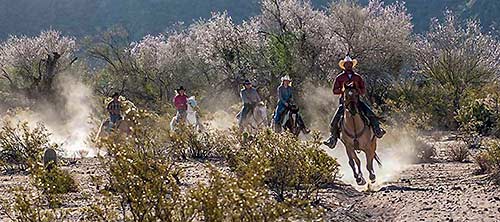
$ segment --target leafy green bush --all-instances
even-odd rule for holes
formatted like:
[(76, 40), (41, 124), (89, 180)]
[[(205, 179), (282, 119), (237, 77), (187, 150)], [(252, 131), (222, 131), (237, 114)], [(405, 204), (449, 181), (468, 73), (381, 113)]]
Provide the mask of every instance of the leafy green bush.
[(253, 181), (257, 178), (251, 177), (233, 177), (225, 174), (215, 169), (211, 169), (211, 178), (208, 185), (204, 185), (200, 184), (197, 188), (191, 190), (189, 194), (197, 208), (201, 221), (275, 221), (297, 219), (311, 219), (320, 215), (313, 211), (309, 208), (298, 210), (286, 203), (277, 202), (264, 186), (254, 186)]
[(325, 151), (320, 148), (320, 138), (319, 134), (315, 133), (311, 142), (303, 142), (299, 140), (294, 136), (289, 134), (277, 134), (269, 130), (267, 130), (258, 134), (241, 145), (241, 148), (237, 149), (229, 161), (231, 167), (235, 172), (243, 177), (247, 177), (252, 174), (258, 175), (260, 174), (264, 175), (261, 180), (254, 180), (255, 184), (261, 183), (266, 185), (281, 202), (287, 199), (315, 200), (313, 194), (323, 186), (334, 182), (339, 172), (339, 165), (335, 159), (329, 156)]
[(126, 137), (119, 135), (113, 135), (100, 141), (99, 146), (102, 149), (107, 150), (109, 156), (100, 158), (103, 166), (107, 171), (106, 176), (109, 183), (108, 188), (112, 194), (117, 196), (119, 200), (124, 220), (141, 221), (189, 221), (185, 216), (193, 213), (185, 213), (191, 209), (185, 205), (183, 197), (177, 182), (180, 175), (180, 170), (165, 153), (166, 135), (159, 124), (161, 123), (158, 116), (152, 114), (142, 110), (138, 110), (130, 119), (134, 125), (131, 136)]

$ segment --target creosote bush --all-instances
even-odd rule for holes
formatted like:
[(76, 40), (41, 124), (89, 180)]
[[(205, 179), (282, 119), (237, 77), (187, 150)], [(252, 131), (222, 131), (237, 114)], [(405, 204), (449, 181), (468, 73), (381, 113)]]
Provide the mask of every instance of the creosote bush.
[(199, 184), (197, 188), (191, 190), (189, 194), (193, 200), (197, 208), (199, 218), (204, 221), (269, 221), (290, 220), (299, 218), (311, 220), (322, 215), (318, 212), (308, 207), (304, 209), (298, 209), (290, 203), (278, 202), (268, 191), (264, 186), (255, 186), (253, 180), (259, 180), (262, 175), (256, 175), (248, 177), (234, 177), (212, 168), (210, 175), (210, 180), (208, 185)]
[(20, 122), (15, 124), (7, 119), (3, 121), (3, 125), (0, 130), (0, 166), (5, 170), (17, 169), (26, 170), (35, 167), (37, 163), (42, 160), (43, 153), (46, 149), (51, 148), (57, 150), (59, 146), (56, 144), (49, 143), (49, 134), (46, 129), (42, 124), (38, 124), (35, 128), (30, 129), (27, 122)]
[(490, 179), (495, 183), (500, 185), (500, 143), (498, 140), (494, 140), (487, 144), (488, 148), (479, 153), (475, 158), (476, 162), (480, 168), (480, 172), (478, 173), (486, 173), (490, 174)]
[(468, 161), (468, 156), (469, 158), (470, 153), (467, 145), (462, 143), (456, 143), (458, 144), (449, 145), (448, 150), (448, 155), (451, 161), (460, 162), (464, 162)]
[(233, 134), (217, 130), (213, 130), (201, 132), (197, 132), (194, 128), (190, 126), (183, 125), (174, 131), (170, 131), (168, 135), (168, 148), (173, 156), (182, 159), (202, 159), (222, 157), (230, 148), (230, 147), (235, 145), (237, 141), (235, 135)]
[(262, 180), (256, 180), (255, 183), (261, 183), (266, 185), (280, 201), (297, 198), (303, 200), (316, 200), (314, 194), (323, 186), (333, 183), (338, 175), (339, 171), (339, 165), (335, 159), (329, 156), (325, 151), (320, 148), (320, 134), (313, 134), (313, 141), (307, 142), (303, 142), (299, 140), (294, 136), (290, 134), (277, 134), (268, 129), (260, 133), (254, 138), (249, 138), (249, 140), (243, 143), (229, 162), (231, 167), (238, 174), (244, 177), (250, 174), (264, 174)]

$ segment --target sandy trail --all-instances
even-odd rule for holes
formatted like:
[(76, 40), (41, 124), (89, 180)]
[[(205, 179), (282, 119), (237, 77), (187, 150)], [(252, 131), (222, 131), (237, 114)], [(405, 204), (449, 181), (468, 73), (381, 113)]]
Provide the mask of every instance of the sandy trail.
[[(448, 162), (446, 155), (450, 139), (446, 136), (436, 139), (426, 139), (435, 145), (438, 155), (433, 163), (409, 164), (401, 165), (401, 169), (377, 169), (377, 174), (385, 175), (382, 183), (378, 184), (377, 191), (367, 191), (366, 187), (362, 188), (356, 187), (359, 192), (349, 185), (341, 186), (335, 191), (329, 191), (336, 202), (326, 201), (326, 204), (332, 206), (329, 215), (331, 220), (358, 221), (500, 221), (500, 188), (489, 183), (485, 175), (477, 175), (477, 166), (473, 163), (460, 163)], [(343, 180), (348, 184), (353, 184), (352, 172), (348, 172)], [(381, 154), (382, 159), (389, 162), (389, 167), (398, 167), (391, 160)], [(333, 156), (337, 156), (339, 151), (330, 151)], [(341, 158), (339, 160), (345, 167), (346, 161)], [(347, 171), (344, 166), (343, 172)]]
[[(342, 147), (337, 147), (336, 150), (330, 151), (333, 156), (338, 157), (339, 161), (343, 165), (342, 169), (344, 181), (321, 192), (323, 197), (321, 204), (327, 208), (325, 221), (500, 221), (500, 187), (489, 184), (484, 175), (476, 175), (477, 166), (473, 163), (457, 163), (447, 162), (445, 153), (450, 141), (446, 136), (431, 142), (436, 144), (439, 154), (433, 163), (412, 164), (403, 162), (407, 158), (400, 153), (380, 150), (380, 155), (384, 164), (382, 169), (376, 168), (378, 176), (378, 191), (366, 191), (366, 188), (352, 187), (352, 173), (345, 161), (345, 152)], [(94, 185), (91, 178), (102, 175), (102, 171), (96, 158), (79, 159), (76, 164), (65, 166), (77, 179), (81, 193), (67, 194), (64, 207), (70, 209), (88, 206), (99, 198), (98, 192), (99, 188)], [(186, 169), (186, 176), (182, 186), (190, 187), (199, 181), (207, 180), (207, 164), (214, 164), (221, 168), (225, 168), (217, 163), (183, 162)], [(26, 175), (0, 175), (0, 194), (5, 198), (13, 197), (8, 188), (26, 185), (28, 179)], [(398, 140), (389, 142), (383, 141), (388, 148), (390, 144), (396, 148), (401, 147), (405, 140)], [(0, 214), (0, 221), (6, 221), (6, 215)]]

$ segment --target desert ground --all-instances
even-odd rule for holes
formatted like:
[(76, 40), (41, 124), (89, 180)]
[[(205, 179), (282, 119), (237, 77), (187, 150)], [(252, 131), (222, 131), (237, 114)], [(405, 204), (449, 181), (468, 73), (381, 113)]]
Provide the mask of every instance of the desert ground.
[[(400, 145), (406, 141), (399, 141), (388, 143), (381, 142), (380, 153), (383, 164), (382, 168), (377, 168), (378, 176), (378, 182), (368, 187), (359, 187), (354, 185), (345, 157), (344, 148), (340, 145), (333, 150), (326, 150), (332, 155), (336, 157), (341, 164), (343, 176), (338, 183), (322, 191), (321, 203), (327, 210), (325, 221), (496, 221), (500, 220), (500, 188), (490, 183), (486, 176), (477, 174), (477, 165), (471, 161), (464, 163), (451, 162), (447, 156), (449, 145), (455, 142), (452, 134), (443, 133), (424, 138), (436, 148), (437, 154), (432, 160), (421, 163), (410, 163), (402, 153), (406, 152)], [(100, 168), (98, 158), (83, 158), (79, 159), (66, 159), (64, 168), (70, 171), (78, 180), (80, 193), (69, 193), (63, 203), (64, 207), (70, 210), (88, 206), (99, 199), (99, 190), (103, 188), (93, 182), (103, 173)], [(181, 163), (185, 168), (185, 179), (181, 182), (183, 187), (189, 187), (200, 181), (208, 179), (208, 169), (206, 165), (210, 164), (223, 168), (225, 163), (210, 161), (189, 161)], [(21, 174), (2, 174), (0, 178), (0, 194), (5, 199), (11, 196), (10, 189), (17, 186), (25, 186), (28, 182), (28, 176)], [(2, 213), (0, 217), (1, 221), (9, 221), (8, 216)], [(75, 213), (70, 218), (74, 220), (79, 220), (79, 214)], [(384, 144), (389, 144), (392, 148), (384, 150)], [(396, 151), (399, 146), (403, 150)]]

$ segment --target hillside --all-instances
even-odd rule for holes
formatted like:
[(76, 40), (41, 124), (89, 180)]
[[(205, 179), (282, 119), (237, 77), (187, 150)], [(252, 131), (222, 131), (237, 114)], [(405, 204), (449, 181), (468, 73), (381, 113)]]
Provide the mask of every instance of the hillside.
[[(187, 25), (200, 18), (209, 18), (212, 11), (227, 11), (235, 21), (239, 22), (259, 13), (259, 5), (258, 0), (182, 0), (146, 0), (142, 1), (128, 0), (47, 0), (43, 1), (27, 0), (12, 1), (8, 0), (0, 0), (0, 39), (4, 39), (10, 35), (18, 35), (22, 34), (31, 35), (39, 34), (40, 30), (51, 28), (61, 30), (66, 34), (80, 37), (97, 33), (114, 25), (125, 26), (135, 40), (147, 34), (153, 34), (162, 32), (177, 22), (182, 22)], [(481, 19), (485, 27), (492, 26), (498, 27), (500, 20), (497, 14), (500, 10), (500, 1), (494, 0), (443, 0), (439, 1), (431, 0), (407, 0), (406, 4), (410, 13), (412, 14), (416, 32), (425, 31), (431, 18), (441, 16), (444, 10), (449, 9), (460, 13), (465, 17), (472, 17)], [(327, 7), (329, 0), (311, 0), (315, 7), (322, 8)], [(360, 0), (361, 4), (366, 4), (369, 0)], [(385, 0), (386, 4), (397, 0)]]

